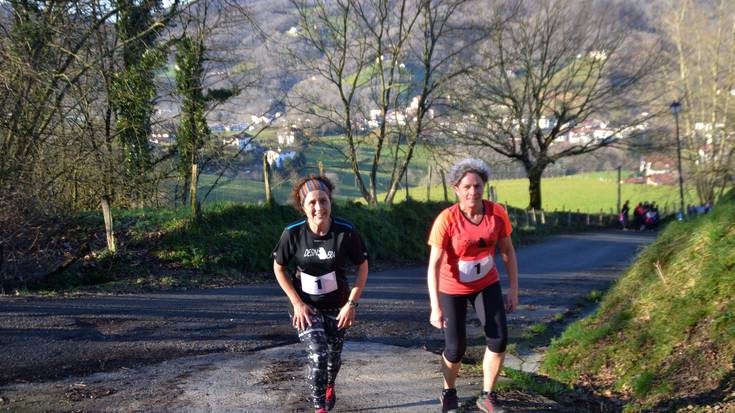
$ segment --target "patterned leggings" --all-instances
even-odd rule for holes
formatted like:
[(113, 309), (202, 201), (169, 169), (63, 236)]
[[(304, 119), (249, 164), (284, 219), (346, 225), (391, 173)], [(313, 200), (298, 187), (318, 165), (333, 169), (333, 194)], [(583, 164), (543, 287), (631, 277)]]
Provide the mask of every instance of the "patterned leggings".
[(299, 332), (300, 341), (305, 344), (308, 355), (308, 365), (306, 378), (310, 388), (315, 409), (325, 408), (326, 386), (334, 384), (341, 365), (341, 356), (344, 340), (345, 330), (338, 329), (336, 317), (317, 309), (310, 318), (312, 325), (305, 330)]

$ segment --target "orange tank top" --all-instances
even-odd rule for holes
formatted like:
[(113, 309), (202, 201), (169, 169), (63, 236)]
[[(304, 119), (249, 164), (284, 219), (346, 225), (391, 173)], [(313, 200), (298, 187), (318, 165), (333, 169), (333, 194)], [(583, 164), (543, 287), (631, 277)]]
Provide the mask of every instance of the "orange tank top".
[(507, 213), (501, 205), (483, 200), (484, 212), (483, 217), (479, 224), (475, 224), (465, 217), (457, 204), (442, 211), (435, 220), (427, 243), (444, 251), (439, 270), (439, 291), (446, 294), (459, 295), (471, 294), (479, 291), (499, 280), (499, 276), (494, 260), (497, 243), (500, 239), (510, 236), (512, 229)]

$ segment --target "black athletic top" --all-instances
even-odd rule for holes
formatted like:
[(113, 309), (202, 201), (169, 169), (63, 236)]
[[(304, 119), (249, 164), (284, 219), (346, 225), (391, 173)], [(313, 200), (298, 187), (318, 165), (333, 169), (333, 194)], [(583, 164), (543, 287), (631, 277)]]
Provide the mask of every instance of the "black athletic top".
[(350, 222), (337, 218), (333, 218), (329, 230), (324, 236), (319, 236), (312, 231), (305, 219), (292, 223), (285, 228), (279, 241), (272, 253), (275, 261), (280, 265), (287, 266), (292, 263), (296, 266), (289, 270), (293, 284), (304, 302), (319, 309), (336, 309), (342, 307), (349, 299), (349, 289), (346, 273), (348, 262), (357, 266), (368, 258), (368, 252), (361, 237)]

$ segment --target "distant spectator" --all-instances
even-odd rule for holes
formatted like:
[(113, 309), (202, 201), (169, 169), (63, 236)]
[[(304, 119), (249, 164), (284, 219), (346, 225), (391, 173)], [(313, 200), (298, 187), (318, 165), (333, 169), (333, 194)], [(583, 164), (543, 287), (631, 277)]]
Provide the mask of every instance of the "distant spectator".
[(643, 216), (645, 213), (645, 211), (642, 204), (639, 202), (634, 209), (634, 228), (636, 229), (640, 229), (642, 225)]
[(651, 230), (652, 229), (657, 229), (660, 220), (660, 216), (659, 214), (657, 205), (653, 202), (652, 202), (650, 207), (650, 211), (652, 212), (653, 221)]
[(657, 207), (656, 207), (655, 203), (645, 203), (642, 205), (643, 213), (640, 225), (638, 228), (641, 231), (649, 230), (653, 230), (657, 228), (659, 219)]
[(686, 213), (687, 211), (687, 216), (691, 217), (695, 215), (696, 214), (696, 210), (694, 205), (688, 203)]
[(619, 219), (620, 222), (623, 230), (626, 230), (628, 225), (628, 217), (630, 209), (629, 204), (629, 200), (626, 200), (623, 205), (620, 212)]

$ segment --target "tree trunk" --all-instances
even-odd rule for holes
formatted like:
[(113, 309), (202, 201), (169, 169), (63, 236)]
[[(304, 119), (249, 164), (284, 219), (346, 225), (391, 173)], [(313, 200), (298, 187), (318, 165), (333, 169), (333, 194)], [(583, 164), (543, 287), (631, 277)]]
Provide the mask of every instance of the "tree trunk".
[[(399, 186), (401, 179), (405, 179), (406, 195), (407, 201), (410, 197), (408, 190), (408, 167), (412, 158), (415, 145), (417, 144), (417, 140), (414, 140), (409, 143), (405, 156), (399, 168), (397, 168), (395, 179), (391, 178), (390, 188), (385, 198), (385, 204), (392, 205)], [(420, 119), (417, 128), (420, 129)]]
[(111, 201), (108, 195), (104, 195), (101, 200), (101, 204), (105, 225), (106, 232), (107, 248), (110, 253), (115, 254), (116, 250), (115, 240), (114, 236), (113, 227), (112, 215), (111, 210)]
[(529, 183), (529, 204), (527, 208), (542, 209), (541, 177), (542, 178), (543, 171), (542, 167), (537, 169), (533, 169), (527, 172)]

